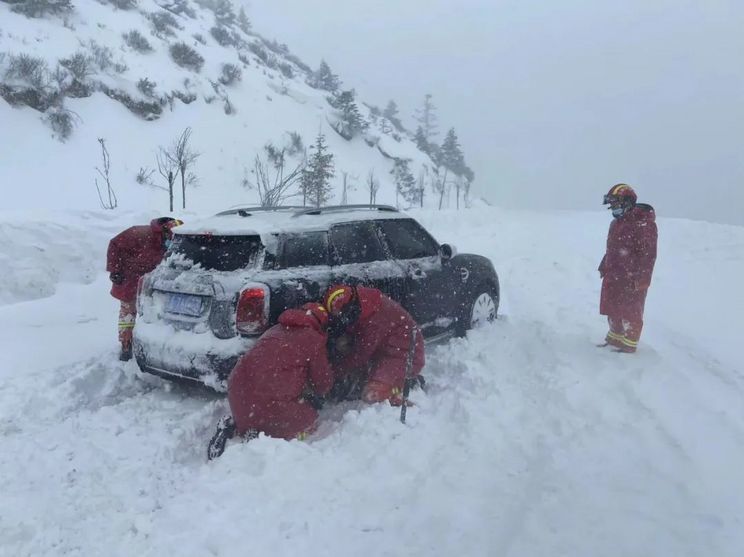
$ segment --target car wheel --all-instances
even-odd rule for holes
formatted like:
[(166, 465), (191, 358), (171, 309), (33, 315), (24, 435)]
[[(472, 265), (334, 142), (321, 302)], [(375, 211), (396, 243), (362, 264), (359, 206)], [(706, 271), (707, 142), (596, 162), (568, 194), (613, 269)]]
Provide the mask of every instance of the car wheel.
[(464, 336), (468, 330), (480, 327), (488, 323), (492, 322), (497, 318), (499, 301), (498, 295), (495, 289), (487, 284), (479, 288), (474, 293), (463, 306), (463, 310), (457, 322), (456, 329), (457, 336)]

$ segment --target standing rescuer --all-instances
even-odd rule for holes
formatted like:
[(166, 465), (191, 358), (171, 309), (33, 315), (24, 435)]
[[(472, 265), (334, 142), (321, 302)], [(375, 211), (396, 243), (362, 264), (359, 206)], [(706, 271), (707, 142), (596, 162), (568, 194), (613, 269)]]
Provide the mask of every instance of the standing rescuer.
[(107, 255), (107, 268), (112, 284), (111, 295), (121, 302), (118, 327), (121, 347), (120, 360), (127, 361), (132, 357), (132, 335), (136, 314), (136, 295), (138, 282), (141, 277), (155, 268), (162, 260), (172, 235), (172, 229), (184, 223), (183, 221), (170, 217), (161, 217), (151, 221), (149, 225), (132, 226), (114, 237), (109, 243)]
[(603, 346), (613, 346), (617, 351), (631, 353), (636, 351), (642, 330), (645, 299), (650, 285), (657, 253), (657, 229), (654, 210), (650, 205), (637, 203), (637, 195), (628, 184), (616, 184), (604, 197), (604, 204), (609, 206), (614, 218), (610, 225), (605, 254), (598, 268), (602, 281), (600, 314), (608, 316), (609, 329)]

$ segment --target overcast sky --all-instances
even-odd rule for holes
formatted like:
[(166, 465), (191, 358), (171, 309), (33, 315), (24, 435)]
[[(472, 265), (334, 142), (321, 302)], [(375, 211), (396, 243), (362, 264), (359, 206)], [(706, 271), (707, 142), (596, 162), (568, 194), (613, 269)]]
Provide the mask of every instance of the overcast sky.
[(407, 123), (424, 94), (430, 91), (439, 110), (441, 137), (449, 126), (456, 127), (481, 193), (498, 205), (523, 207), (596, 208), (607, 188), (622, 180), (636, 187), (642, 200), (652, 203), (661, 215), (690, 217), (744, 224), (744, 0), (532, 0), (362, 0), (253, 0), (247, 4), (257, 31), (286, 43), (313, 68), (324, 57), (349, 87), (355, 87), (364, 99), (383, 106), (390, 97), (398, 102)]

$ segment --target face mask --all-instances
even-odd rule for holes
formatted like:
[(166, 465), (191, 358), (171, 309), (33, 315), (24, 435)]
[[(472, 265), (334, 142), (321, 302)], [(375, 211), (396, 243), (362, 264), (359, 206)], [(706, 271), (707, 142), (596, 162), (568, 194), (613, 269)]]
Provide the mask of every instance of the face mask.
[(611, 212), (614, 218), (618, 218), (622, 216), (623, 216), (626, 211), (626, 208), (622, 207), (618, 207), (616, 208), (612, 208)]
[(166, 239), (164, 242), (165, 249), (166, 251), (170, 251), (173, 243), (172, 239)]

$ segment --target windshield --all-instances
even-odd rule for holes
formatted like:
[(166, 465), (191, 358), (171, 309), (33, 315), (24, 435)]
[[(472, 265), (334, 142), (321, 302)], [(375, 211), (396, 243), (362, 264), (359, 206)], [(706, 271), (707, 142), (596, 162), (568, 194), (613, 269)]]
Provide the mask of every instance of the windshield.
[(262, 247), (260, 237), (256, 235), (246, 236), (185, 235), (175, 234), (171, 248), (172, 253), (181, 255), (208, 270), (230, 271), (253, 266)]

